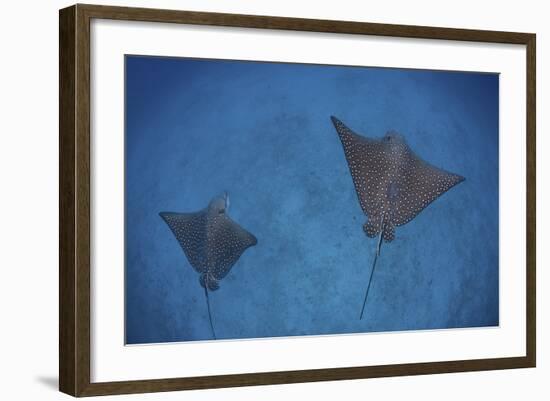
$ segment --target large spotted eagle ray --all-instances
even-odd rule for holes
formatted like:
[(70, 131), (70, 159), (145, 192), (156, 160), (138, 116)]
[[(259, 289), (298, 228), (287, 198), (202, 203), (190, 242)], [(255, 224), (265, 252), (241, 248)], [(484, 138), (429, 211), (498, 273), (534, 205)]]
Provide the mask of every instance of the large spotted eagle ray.
[(330, 117), (340, 138), (361, 208), (368, 218), (367, 222), (362, 227), (367, 236), (372, 238), (379, 235), (378, 243), (360, 316), (362, 319), (382, 241), (391, 242), (395, 236), (395, 228), (411, 221), (427, 206), (448, 190), (465, 179), (459, 175), (448, 172), (431, 165), (420, 158), (411, 150), (402, 136), (395, 132), (389, 132), (380, 139), (373, 139), (356, 134), (335, 117)]
[(257, 238), (247, 231), (229, 217), (227, 213), (229, 206), (229, 197), (225, 191), (221, 196), (214, 197), (207, 207), (197, 212), (187, 213), (161, 212), (160, 215), (170, 228), (180, 245), (193, 269), (200, 274), (199, 281), (204, 290), (207, 304), (209, 320), (213, 337), (216, 340), (210, 305), (209, 292), (219, 289), (219, 281), (225, 277), (246, 249), (257, 244)]

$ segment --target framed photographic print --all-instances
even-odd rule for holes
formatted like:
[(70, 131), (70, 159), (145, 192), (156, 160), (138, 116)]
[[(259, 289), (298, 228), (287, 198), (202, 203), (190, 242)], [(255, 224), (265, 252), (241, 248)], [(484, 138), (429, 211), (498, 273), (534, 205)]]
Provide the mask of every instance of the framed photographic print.
[(60, 10), (60, 391), (76, 396), (85, 396), (515, 368), (535, 366), (535, 34), (83, 5)]

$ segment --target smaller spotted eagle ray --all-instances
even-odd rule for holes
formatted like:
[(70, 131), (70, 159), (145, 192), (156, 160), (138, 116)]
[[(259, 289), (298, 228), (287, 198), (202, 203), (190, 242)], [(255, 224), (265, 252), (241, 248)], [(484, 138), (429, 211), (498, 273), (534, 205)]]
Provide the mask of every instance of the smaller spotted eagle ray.
[(377, 259), (383, 239), (389, 243), (395, 238), (395, 228), (407, 223), (416, 217), (422, 210), (448, 190), (465, 179), (459, 175), (448, 172), (431, 165), (420, 158), (411, 150), (402, 136), (392, 130), (380, 139), (372, 139), (355, 133), (332, 115), (332, 122), (340, 138), (361, 208), (368, 218), (363, 227), (365, 234), (372, 238), (378, 236), (378, 243), (360, 316), (362, 319)]
[(208, 311), (209, 320), (214, 340), (216, 339), (210, 306), (209, 292), (219, 289), (219, 281), (226, 276), (246, 249), (257, 244), (257, 239), (228, 216), (229, 200), (228, 194), (224, 192), (221, 196), (214, 197), (206, 208), (196, 212), (188, 213), (163, 212), (159, 213), (169, 227), (179, 243), (193, 269), (199, 273), (199, 283), (204, 288)]

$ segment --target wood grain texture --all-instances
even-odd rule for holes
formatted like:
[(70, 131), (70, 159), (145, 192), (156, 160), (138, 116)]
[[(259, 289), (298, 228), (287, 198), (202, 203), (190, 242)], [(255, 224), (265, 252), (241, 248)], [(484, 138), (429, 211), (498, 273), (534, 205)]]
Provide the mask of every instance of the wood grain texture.
[[(59, 11), (60, 42), (60, 84), (59, 121), (60, 179), (59, 290), (59, 386), (61, 391), (74, 396), (83, 396), (164, 391), (352, 379), (532, 367), (536, 365), (536, 270), (535, 263), (536, 241), (535, 227), (536, 211), (536, 165), (535, 161), (536, 129), (536, 39), (535, 34), (353, 22), (210, 13), (87, 5), (76, 5)], [(90, 18), (269, 29), (430, 39), (518, 44), (526, 45), (527, 87), (527, 244), (526, 274), (527, 282), (526, 356), (521, 357), (341, 368), (196, 377), (95, 383), (90, 382), (91, 353), (90, 349)]]
[(77, 395), (81, 395), (84, 390), (90, 383), (90, 258), (90, 59), (90, 21), (86, 13), (81, 12), (77, 5), (76, 18), (76, 95), (77, 99), (75, 111), (76, 115), (76, 142), (75, 146), (76, 190), (75, 209), (76, 223), (76, 260), (76, 327), (76, 387)]
[(75, 315), (76, 298), (74, 276), (75, 278), (75, 206), (74, 202), (75, 196), (75, 136), (76, 132), (75, 121), (76, 117), (74, 112), (76, 100), (75, 69), (75, 7), (60, 11), (59, 22), (59, 111), (59, 207), (59, 387), (61, 391), (71, 394), (75, 394), (75, 374), (76, 366), (74, 354), (76, 350)]
[(179, 23), (201, 25), (285, 30), (384, 36), (431, 39), (524, 44), (529, 40), (530, 34), (509, 32), (416, 26), (346, 21), (340, 21), (294, 18), (202, 12), (106, 6), (87, 5), (83, 4), (78, 7), (92, 18), (106, 18), (120, 20)]
[(200, 389), (235, 387), (294, 383), (360, 379), (445, 373), (506, 369), (530, 367), (526, 357), (508, 358), (456, 361), (359, 367), (306, 370), (275, 372), (184, 378), (95, 383), (86, 389), (81, 395), (88, 396), (173, 391)]
[(527, 342), (526, 346), (527, 352), (527, 358), (532, 367), (536, 367), (536, 37), (534, 34), (529, 36), (526, 54), (527, 74), (526, 78), (527, 98), (527, 173), (526, 181), (527, 185), (526, 203), (527, 207), (526, 232), (526, 292), (527, 296), (526, 303), (526, 326)]

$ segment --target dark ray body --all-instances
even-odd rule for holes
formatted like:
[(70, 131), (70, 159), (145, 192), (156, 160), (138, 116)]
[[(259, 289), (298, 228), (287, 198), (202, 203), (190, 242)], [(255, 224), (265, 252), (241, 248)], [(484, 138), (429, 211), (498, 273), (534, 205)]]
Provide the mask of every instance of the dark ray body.
[(381, 235), (371, 275), (374, 270), (382, 239), (389, 242), (395, 238), (395, 228), (411, 221), (427, 206), (455, 185), (463, 181), (464, 177), (433, 166), (418, 157), (409, 147), (402, 136), (395, 132), (389, 132), (380, 139), (369, 138), (355, 133), (335, 117), (330, 117), (340, 138), (361, 208), (368, 218), (362, 229), (370, 237)]
[(244, 229), (227, 215), (228, 203), (227, 193), (222, 196), (215, 197), (206, 208), (197, 212), (187, 213), (161, 212), (160, 215), (170, 228), (183, 250), (191, 266), (200, 274), (199, 279), (200, 284), (204, 289), (207, 300), (210, 322), (214, 333), (212, 322), (208, 292), (217, 290), (220, 286), (219, 282), (226, 276), (246, 249), (257, 244), (256, 237)]

